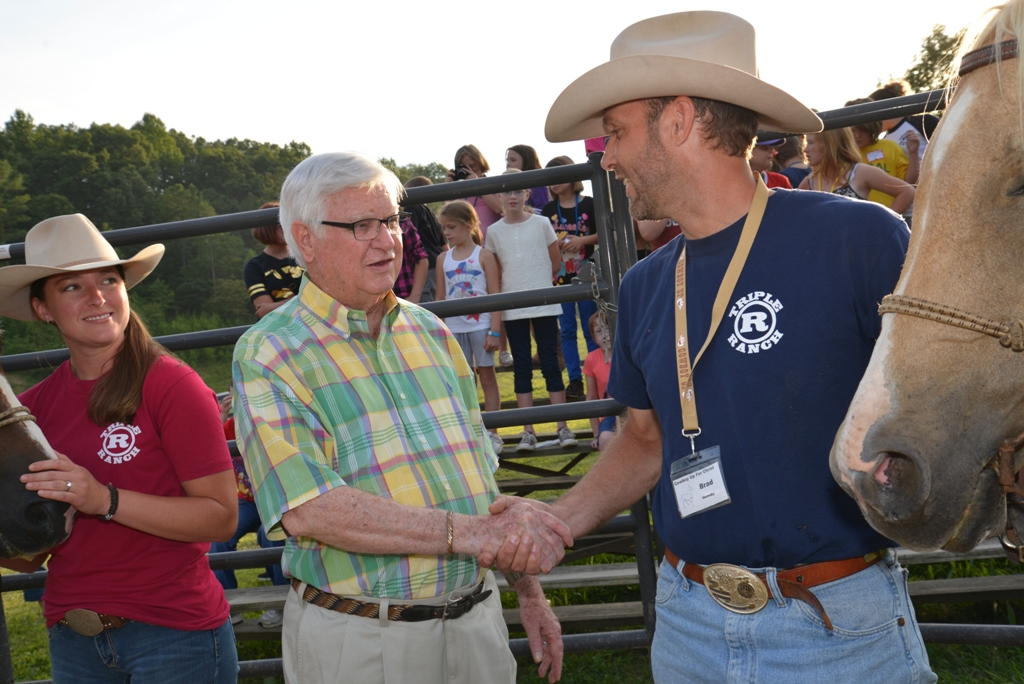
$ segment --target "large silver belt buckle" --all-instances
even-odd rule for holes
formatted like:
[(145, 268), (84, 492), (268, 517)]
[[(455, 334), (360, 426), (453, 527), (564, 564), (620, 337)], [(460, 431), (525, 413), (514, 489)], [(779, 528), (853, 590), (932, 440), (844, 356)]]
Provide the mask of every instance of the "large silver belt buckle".
[(104, 631), (104, 626), (98, 613), (91, 610), (83, 609), (73, 609), (66, 612), (64, 619), (71, 628), (77, 633), (83, 636), (91, 637), (99, 634)]
[(762, 580), (754, 573), (744, 568), (728, 564), (713, 564), (704, 567), (704, 583), (711, 597), (720, 605), (730, 611), (742, 614), (750, 614), (759, 611), (767, 604), (769, 596), (767, 588)]

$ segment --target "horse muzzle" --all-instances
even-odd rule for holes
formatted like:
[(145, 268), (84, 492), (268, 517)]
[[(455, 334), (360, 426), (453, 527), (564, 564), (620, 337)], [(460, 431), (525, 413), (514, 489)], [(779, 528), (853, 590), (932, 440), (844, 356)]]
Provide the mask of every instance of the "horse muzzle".
[(22, 556), (32, 556), (50, 549), (67, 539), (70, 533), (69, 516), (70, 506), (65, 503), (47, 500), (37, 497), (37, 500), (26, 505), (19, 514), (5, 520), (0, 531), (0, 556), (7, 558)]

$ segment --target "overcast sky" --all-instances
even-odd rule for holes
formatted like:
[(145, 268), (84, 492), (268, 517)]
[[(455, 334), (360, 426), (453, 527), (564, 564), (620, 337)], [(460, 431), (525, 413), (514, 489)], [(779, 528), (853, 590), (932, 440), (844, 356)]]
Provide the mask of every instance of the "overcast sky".
[(612, 39), (625, 27), (644, 18), (682, 10), (713, 9), (736, 13), (756, 26), (760, 76), (821, 111), (872, 92), (879, 79), (902, 75), (934, 24), (945, 24), (951, 33), (976, 21), (991, 3), (986, 0), (864, 0), (847, 3), (812, 0), (753, 2), (749, 0), (609, 2), (430, 2), (203, 0), (152, 2), (113, 0), (0, 0), (0, 116), (5, 122), (17, 108), (29, 112), (37, 123), (88, 126), (92, 121), (130, 126), (150, 111), (171, 128), (205, 139), (245, 138), (281, 144), (303, 140), (316, 152), (352, 149), (404, 163), (450, 162), (456, 147), (474, 142), (500, 171), (505, 148), (522, 143), (537, 147), (542, 162), (562, 153), (582, 162), (583, 143), (553, 145), (544, 141), (543, 128), (549, 106), (567, 84), (606, 59)]

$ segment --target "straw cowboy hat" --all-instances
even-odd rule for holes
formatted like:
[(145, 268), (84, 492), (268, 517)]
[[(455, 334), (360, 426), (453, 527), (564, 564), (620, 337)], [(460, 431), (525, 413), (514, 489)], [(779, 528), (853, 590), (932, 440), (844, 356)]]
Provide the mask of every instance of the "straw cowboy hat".
[(93, 224), (81, 213), (50, 218), (34, 226), (27, 234), (25, 240), (25, 264), (0, 268), (0, 315), (19, 320), (33, 321), (38, 319), (30, 305), (29, 288), (38, 279), (57, 274), (85, 271), (119, 265), (124, 269), (126, 289), (139, 283), (154, 270), (164, 254), (164, 246), (160, 244), (151, 245), (129, 259), (120, 259), (114, 249)]
[(760, 79), (756, 64), (754, 27), (744, 20), (727, 12), (695, 11), (665, 15), (644, 20), (630, 26), (620, 33), (612, 44), (610, 60), (579, 77), (560, 94), (550, 109), (545, 126), (546, 138), (553, 143), (605, 136), (601, 120), (606, 109), (618, 104), (639, 99), (684, 95), (716, 100), (741, 106), (758, 113), (760, 128), (792, 133), (808, 133), (822, 131), (822, 122), (813, 112), (790, 95)]

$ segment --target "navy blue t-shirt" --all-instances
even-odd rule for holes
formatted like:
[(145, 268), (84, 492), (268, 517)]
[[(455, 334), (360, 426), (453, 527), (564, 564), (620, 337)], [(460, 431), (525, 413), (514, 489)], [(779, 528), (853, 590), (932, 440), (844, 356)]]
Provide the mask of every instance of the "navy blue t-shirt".
[[(721, 447), (721, 464), (732, 503), (682, 519), (669, 475), (672, 462), (690, 454), (689, 440), (683, 437), (675, 354), (674, 273), (685, 240), (678, 238), (629, 270), (622, 282), (615, 344), (608, 393), (626, 406), (655, 410), (662, 425), (663, 465), (652, 506), (657, 531), (667, 546), (685, 561), (703, 564), (722, 562), (754, 567), (780, 567), (853, 557), (894, 544), (868, 526), (854, 501), (835, 483), (829, 468), (829, 450), (869, 359), (882, 322), (876, 308), (882, 297), (894, 291), (910, 235), (903, 220), (880, 205), (817, 192), (777, 190), (769, 199), (764, 218), (721, 325), (694, 371), (694, 390), (701, 433), (695, 448)], [(713, 302), (742, 231), (743, 219), (710, 237), (687, 242), (687, 318), (692, 360), (709, 332)]]

